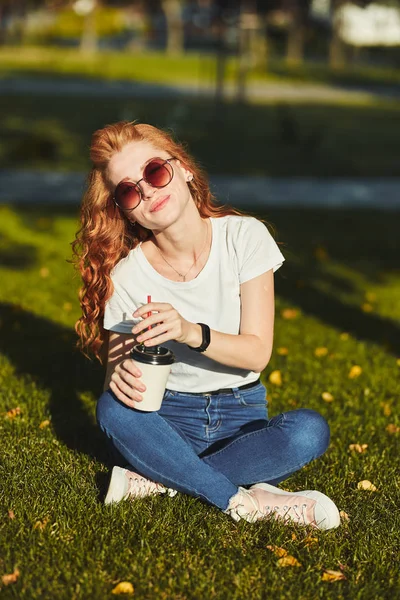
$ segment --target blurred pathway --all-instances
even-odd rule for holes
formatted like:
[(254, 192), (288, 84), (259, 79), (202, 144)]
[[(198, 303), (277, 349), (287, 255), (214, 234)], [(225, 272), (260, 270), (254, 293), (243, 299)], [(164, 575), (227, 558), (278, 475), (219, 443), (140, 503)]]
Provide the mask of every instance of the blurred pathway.
[[(212, 191), (221, 203), (228, 203), (243, 209), (276, 207), (371, 208), (390, 210), (400, 210), (400, 178), (384, 179), (329, 179), (297, 178), (245, 177), (214, 175), (210, 177)], [(20, 204), (25, 203), (65, 203), (79, 205), (85, 185), (85, 175), (81, 173), (72, 173), (0, 170), (0, 203)]]
[[(81, 95), (99, 97), (161, 97), (198, 96), (213, 97), (215, 93), (215, 84), (185, 83), (161, 84), (126, 81), (112, 81), (92, 79), (66, 78), (21, 77), (14, 75), (0, 79), (0, 94), (6, 95), (15, 94), (47, 94), (69, 96)], [(375, 101), (379, 99), (400, 99), (400, 86), (377, 86), (363, 87), (305, 83), (253, 82), (249, 81), (246, 87), (246, 98), (251, 101), (258, 102), (288, 101), (311, 102), (348, 102)], [(225, 98), (234, 98), (237, 94), (236, 85), (228, 82), (225, 87)]]

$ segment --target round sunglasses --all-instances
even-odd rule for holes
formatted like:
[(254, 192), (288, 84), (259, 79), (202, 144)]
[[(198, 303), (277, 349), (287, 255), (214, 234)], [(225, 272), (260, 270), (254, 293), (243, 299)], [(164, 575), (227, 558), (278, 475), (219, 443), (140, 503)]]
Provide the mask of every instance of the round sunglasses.
[(120, 182), (115, 189), (113, 199), (114, 203), (121, 209), (125, 211), (130, 211), (136, 208), (143, 199), (143, 191), (139, 185), (143, 180), (152, 187), (159, 189), (165, 187), (172, 181), (174, 174), (173, 168), (170, 162), (176, 158), (174, 157), (168, 159), (156, 158), (151, 159), (147, 164), (143, 172), (143, 177), (138, 182), (124, 181)]

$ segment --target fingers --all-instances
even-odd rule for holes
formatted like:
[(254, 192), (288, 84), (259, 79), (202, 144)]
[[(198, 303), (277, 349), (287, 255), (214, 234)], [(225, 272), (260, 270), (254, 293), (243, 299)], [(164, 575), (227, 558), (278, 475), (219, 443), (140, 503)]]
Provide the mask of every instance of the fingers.
[(146, 341), (150, 341), (153, 343), (155, 337), (160, 335), (165, 334), (169, 335), (168, 339), (173, 339), (171, 333), (173, 328), (171, 324), (168, 325), (164, 323), (162, 323), (157, 326), (153, 327), (151, 330), (147, 330), (142, 333), (137, 337), (137, 341), (141, 343), (145, 343)]
[(136, 324), (132, 329), (132, 333), (135, 335), (143, 331), (161, 323), (164, 323), (173, 319), (178, 315), (177, 311), (173, 309), (170, 310), (151, 314), (150, 316), (146, 316), (141, 322)]
[(110, 387), (118, 399), (130, 407), (134, 407), (135, 402), (140, 402), (144, 399), (140, 392), (144, 392), (147, 388), (139, 378), (141, 376), (141, 372), (132, 359), (128, 359), (119, 364), (116, 368), (111, 377), (110, 383)]
[(167, 303), (158, 303), (153, 302), (146, 304), (136, 310), (133, 314), (134, 317), (139, 317), (145, 315), (150, 312), (156, 311), (157, 312), (163, 312), (171, 310), (173, 308), (171, 304)]

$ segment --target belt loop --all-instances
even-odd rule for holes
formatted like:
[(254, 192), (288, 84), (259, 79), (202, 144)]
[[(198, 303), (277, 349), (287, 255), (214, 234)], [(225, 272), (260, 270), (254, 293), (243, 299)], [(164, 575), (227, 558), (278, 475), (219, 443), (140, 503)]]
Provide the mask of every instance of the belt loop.
[(232, 387), (232, 392), (235, 398), (238, 399), (240, 398), (240, 389), (237, 387), (233, 388)]

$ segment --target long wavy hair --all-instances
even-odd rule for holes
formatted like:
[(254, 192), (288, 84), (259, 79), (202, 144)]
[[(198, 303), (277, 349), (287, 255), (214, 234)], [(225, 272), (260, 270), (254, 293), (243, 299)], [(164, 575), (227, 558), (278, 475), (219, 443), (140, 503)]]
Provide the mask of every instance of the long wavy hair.
[(243, 215), (243, 212), (227, 205), (218, 205), (210, 190), (207, 176), (186, 151), (182, 145), (174, 141), (169, 134), (151, 125), (122, 121), (97, 130), (93, 135), (90, 151), (90, 156), (93, 166), (87, 178), (87, 188), (82, 201), (80, 213), (81, 226), (72, 245), (73, 261), (80, 272), (83, 283), (79, 293), (82, 315), (74, 325), (79, 338), (77, 345), (88, 357), (92, 354), (103, 363), (107, 357), (108, 336), (102, 325), (105, 305), (113, 292), (111, 273), (114, 266), (141, 242), (147, 240), (153, 233), (137, 223), (133, 224), (115, 205), (110, 191), (106, 173), (109, 161), (114, 154), (121, 151), (126, 144), (137, 141), (145, 141), (177, 158), (193, 174), (193, 178), (188, 184), (193, 199), (202, 217), (220, 217), (228, 215)]

